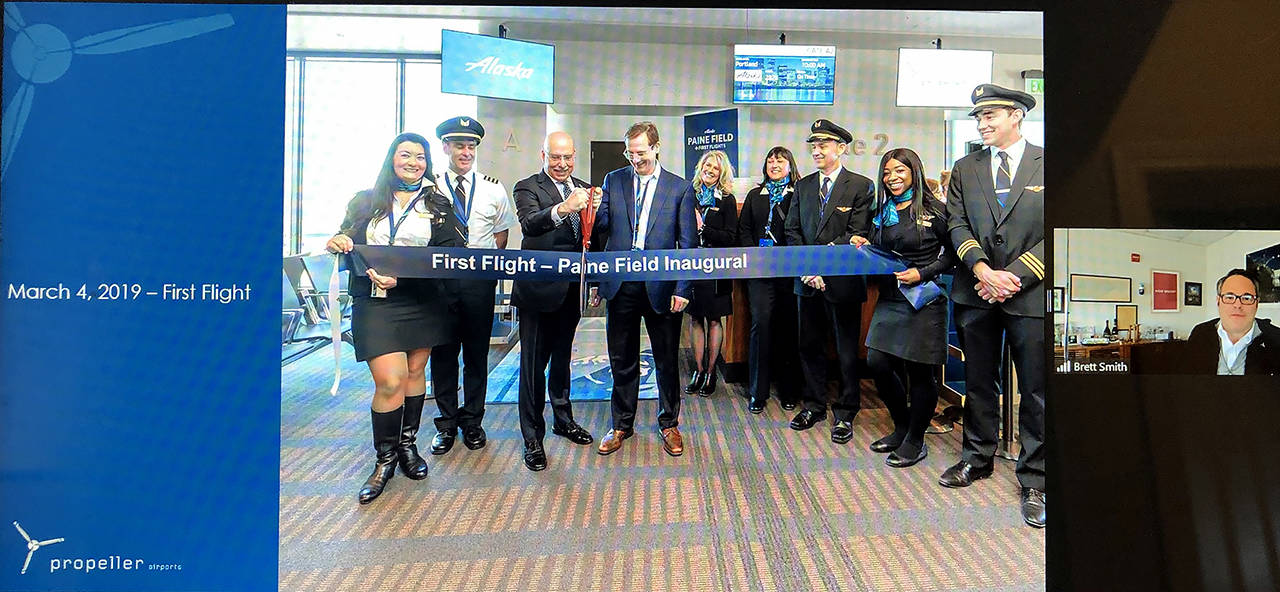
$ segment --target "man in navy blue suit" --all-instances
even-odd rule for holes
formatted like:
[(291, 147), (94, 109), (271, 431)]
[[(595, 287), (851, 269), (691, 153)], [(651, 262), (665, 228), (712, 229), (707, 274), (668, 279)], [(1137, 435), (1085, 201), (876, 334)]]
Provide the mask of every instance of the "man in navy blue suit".
[[(640, 323), (643, 318), (650, 338), (659, 393), (659, 427), (667, 454), (675, 457), (683, 453), (683, 442), (677, 427), (681, 401), (677, 356), (682, 313), (693, 291), (689, 281), (624, 282), (612, 280), (591, 288), (591, 304), (596, 305), (601, 297), (608, 299), (606, 335), (613, 381), (612, 400), (612, 427), (602, 439), (597, 452), (603, 456), (618, 451), (623, 440), (631, 436), (638, 401), (640, 370)], [(607, 251), (637, 251), (661, 249), (693, 248), (698, 246), (694, 207), (696, 200), (690, 182), (658, 165), (659, 133), (653, 122), (643, 121), (632, 125), (625, 134), (626, 156), (632, 165), (610, 172), (604, 180), (594, 227), (598, 243)]]

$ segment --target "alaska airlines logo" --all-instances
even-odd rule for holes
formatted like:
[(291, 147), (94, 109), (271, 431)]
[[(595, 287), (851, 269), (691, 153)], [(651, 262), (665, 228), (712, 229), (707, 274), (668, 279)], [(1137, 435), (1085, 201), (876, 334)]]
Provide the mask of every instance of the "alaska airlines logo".
[(478, 69), (480, 73), (495, 76), (509, 77), (524, 80), (531, 78), (534, 71), (533, 68), (524, 68), (522, 61), (513, 66), (501, 64), (499, 58), (492, 56), (488, 56), (478, 61), (466, 63), (466, 73)]
[(19, 575), (25, 574), (27, 570), (34, 552), (42, 546), (63, 542), (65, 539), (60, 537), (58, 538), (41, 541), (34, 539), (21, 527), (16, 520), (12, 523), (25, 540), (28, 551)]

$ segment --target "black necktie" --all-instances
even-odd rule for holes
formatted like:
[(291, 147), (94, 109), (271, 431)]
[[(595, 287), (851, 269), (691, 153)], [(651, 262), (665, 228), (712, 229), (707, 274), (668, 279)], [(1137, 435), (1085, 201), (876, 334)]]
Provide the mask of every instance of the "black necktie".
[(462, 237), (464, 242), (468, 240), (469, 230), (469, 218), (466, 206), (466, 191), (464, 185), (465, 177), (456, 174), (456, 186), (454, 189), (454, 209), (457, 217), (461, 223)]
[(1009, 195), (1011, 188), (1011, 177), (1009, 167), (1008, 154), (1001, 150), (998, 154), (1001, 161), (996, 174), (995, 183), (995, 191), (997, 200), (1002, 209), (1006, 206), (1006, 201)]
[[(579, 212), (571, 212), (567, 217), (570, 224), (574, 231), (574, 237), (581, 237), (581, 220)], [(566, 201), (570, 193), (570, 186), (567, 182), (562, 185), (562, 196)]]
[(824, 215), (826, 206), (829, 199), (830, 191), (830, 177), (824, 177), (820, 192), (821, 196), (820, 218)]

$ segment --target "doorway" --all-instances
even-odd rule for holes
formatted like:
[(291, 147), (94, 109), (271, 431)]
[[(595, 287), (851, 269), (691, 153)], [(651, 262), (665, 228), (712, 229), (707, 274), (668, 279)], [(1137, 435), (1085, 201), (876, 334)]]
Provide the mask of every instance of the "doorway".
[(590, 182), (593, 187), (601, 187), (605, 176), (612, 171), (630, 165), (623, 153), (625, 149), (625, 143), (620, 141), (591, 141), (590, 146), (591, 153), (590, 157), (591, 161)]

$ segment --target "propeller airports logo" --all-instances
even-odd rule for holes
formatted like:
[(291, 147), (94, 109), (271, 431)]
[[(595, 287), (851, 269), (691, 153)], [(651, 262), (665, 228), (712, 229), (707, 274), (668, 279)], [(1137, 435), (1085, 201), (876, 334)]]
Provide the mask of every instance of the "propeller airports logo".
[(23, 529), (17, 521), (13, 521), (13, 525), (26, 541), (28, 552), (21, 568), (20, 574), (26, 574), (30, 562), (35, 551), (44, 546), (62, 542), (66, 539), (60, 537), (41, 541), (33, 538)]
[(4, 110), (0, 138), (3, 153), (0, 162), (0, 175), (9, 167), (33, 104), (36, 85), (48, 84), (57, 80), (67, 72), (75, 55), (100, 55), (121, 53), (169, 43), (234, 26), (234, 19), (228, 14), (165, 21), (113, 30), (87, 36), (72, 42), (61, 30), (50, 24), (27, 24), (16, 4), (11, 2), (4, 5), (5, 27), (16, 32), (8, 53), (16, 74), (22, 79), (22, 83)]

